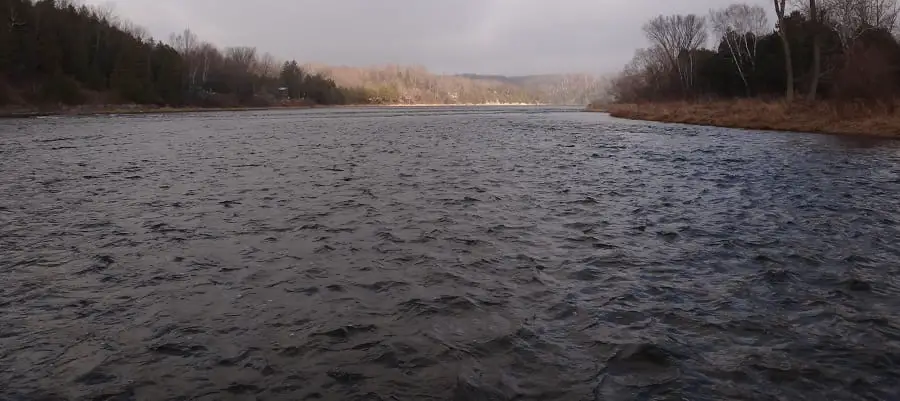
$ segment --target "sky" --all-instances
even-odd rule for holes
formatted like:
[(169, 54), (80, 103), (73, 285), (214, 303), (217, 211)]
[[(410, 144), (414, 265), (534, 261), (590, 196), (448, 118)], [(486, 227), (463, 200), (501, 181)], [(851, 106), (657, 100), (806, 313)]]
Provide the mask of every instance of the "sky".
[[(116, 15), (147, 29), (156, 39), (167, 40), (170, 34), (189, 28), (203, 40), (219, 46), (255, 46), (261, 52), (270, 52), (278, 58), (325, 64), (358, 66), (392, 64), (423, 66), (437, 73), (470, 73), (515, 75), (570, 72), (609, 73), (616, 71), (630, 59), (635, 49), (647, 45), (641, 30), (643, 22), (659, 14), (690, 13), (707, 14), (710, 9), (731, 4), (726, 0), (252, 0), (85, 0), (90, 4), (111, 7)], [(747, 0), (748, 3), (772, 7), (770, 0)]]

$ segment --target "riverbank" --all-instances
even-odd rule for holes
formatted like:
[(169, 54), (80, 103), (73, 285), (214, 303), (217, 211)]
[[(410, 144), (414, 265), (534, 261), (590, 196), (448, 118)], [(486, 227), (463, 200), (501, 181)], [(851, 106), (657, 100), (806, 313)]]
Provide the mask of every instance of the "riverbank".
[(606, 112), (615, 117), (628, 119), (759, 130), (788, 131), (833, 134), (874, 136), (900, 139), (900, 114), (857, 107), (841, 113), (834, 106), (823, 103), (810, 104), (806, 103), (789, 104), (782, 102), (767, 102), (751, 100), (695, 103), (681, 102), (638, 104), (606, 104), (589, 106), (587, 111)]
[(401, 103), (397, 104), (390, 104), (372, 105), (372, 106), (395, 107), (507, 107), (530, 106), (548, 106), (548, 104), (534, 103), (432, 103), (410, 104)]
[(24, 118), (54, 116), (79, 116), (102, 115), (121, 115), (154, 114), (188, 113), (209, 112), (252, 111), (294, 109), (308, 109), (318, 107), (328, 107), (330, 106), (300, 105), (257, 107), (237, 107), (215, 108), (193, 107), (158, 107), (139, 105), (84, 106), (50, 109), (0, 109), (0, 118)]
[(0, 119), (9, 118), (27, 118), (53, 116), (75, 116), (108, 115), (162, 114), (181, 113), (253, 111), (320, 108), (344, 107), (389, 107), (393, 108), (416, 107), (479, 107), (544, 106), (540, 104), (514, 103), (505, 103), (501, 104), (381, 104), (335, 105), (312, 105), (308, 104), (298, 105), (258, 107), (207, 108), (199, 107), (159, 107), (136, 105), (88, 106), (77, 106), (65, 108), (49, 109), (11, 108), (6, 109), (0, 108)]

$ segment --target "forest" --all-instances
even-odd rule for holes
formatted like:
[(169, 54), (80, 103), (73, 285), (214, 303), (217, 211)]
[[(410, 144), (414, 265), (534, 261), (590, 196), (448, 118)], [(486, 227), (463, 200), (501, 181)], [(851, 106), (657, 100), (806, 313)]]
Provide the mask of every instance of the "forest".
[[(610, 92), (616, 103), (634, 103), (678, 101), (711, 101), (725, 99), (780, 99), (788, 101), (825, 101), (836, 104), (861, 104), (893, 111), (895, 99), (900, 92), (900, 43), (896, 35), (899, 8), (896, 0), (772, 0), (771, 8), (737, 3), (711, 12), (707, 15), (660, 15), (642, 26), (650, 46), (638, 50), (622, 72), (611, 81)], [(705, 47), (712, 40), (712, 48)]]
[(603, 90), (601, 79), (586, 75), (568, 75), (516, 78), (432, 74), (422, 67), (335, 67), (279, 60), (271, 54), (258, 51), (256, 47), (240, 46), (220, 48), (189, 30), (173, 34), (164, 41), (153, 38), (144, 29), (114, 15), (109, 8), (86, 6), (71, 0), (4, 0), (0, 12), (0, 81), (0, 108), (57, 108), (75, 105), (110, 105), (129, 104), (174, 107), (264, 107), (281, 105), (388, 104), (565, 103), (583, 104)]
[(6, 22), (0, 33), (0, 105), (7, 105), (150, 104), (172, 106), (226, 107), (241, 106), (266, 106), (292, 99), (319, 104), (339, 104), (365, 101), (365, 95), (351, 89), (338, 87), (329, 77), (305, 72), (296, 61), (277, 62), (270, 54), (259, 54), (254, 47), (229, 47), (222, 49), (201, 40), (189, 30), (171, 36), (166, 43), (149, 37), (145, 30), (115, 16), (107, 9), (87, 6), (64, 0), (4, 0), (4, 6), (0, 7), (0, 21)]

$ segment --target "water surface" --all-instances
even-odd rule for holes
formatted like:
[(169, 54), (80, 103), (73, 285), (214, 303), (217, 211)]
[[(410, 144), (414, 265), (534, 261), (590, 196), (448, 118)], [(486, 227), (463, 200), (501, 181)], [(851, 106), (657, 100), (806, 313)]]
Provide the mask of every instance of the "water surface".
[(418, 108), (414, 109), (350, 109), (60, 118), (0, 122), (0, 400), (292, 400), (315, 399), (406, 400), (879, 400), (896, 398), (900, 374), (900, 167), (900, 144), (817, 135), (755, 132), (628, 121), (567, 109)]

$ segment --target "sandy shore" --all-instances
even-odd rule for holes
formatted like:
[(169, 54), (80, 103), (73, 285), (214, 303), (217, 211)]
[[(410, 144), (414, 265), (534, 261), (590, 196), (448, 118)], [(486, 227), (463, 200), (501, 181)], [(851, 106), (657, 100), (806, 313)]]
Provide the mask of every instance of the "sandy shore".
[(886, 111), (875, 111), (861, 107), (848, 108), (841, 111), (831, 105), (823, 103), (809, 104), (805, 103), (789, 104), (782, 102), (767, 102), (751, 100), (696, 103), (681, 102), (637, 104), (611, 104), (589, 107), (586, 111), (606, 112), (615, 117), (639, 120), (761, 130), (790, 131), (833, 134), (874, 136), (893, 138), (900, 138), (900, 112), (892, 114)]

